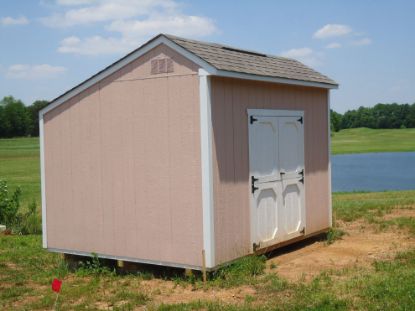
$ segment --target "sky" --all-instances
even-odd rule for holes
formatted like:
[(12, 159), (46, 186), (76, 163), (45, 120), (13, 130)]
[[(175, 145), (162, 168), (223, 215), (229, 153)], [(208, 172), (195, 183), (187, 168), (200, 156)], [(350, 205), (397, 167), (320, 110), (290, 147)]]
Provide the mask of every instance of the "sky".
[(0, 1), (0, 97), (11, 95), (22, 100), (28, 105), (38, 99), (51, 100), (86, 79), (159, 33), (166, 33), (206, 41), (221, 43), (233, 46), (297, 59), (340, 83), (339, 89), (331, 92), (331, 107), (340, 113), (363, 106), (372, 106), (378, 103), (415, 103), (415, 1), (359, 0), (344, 1), (328, 0), (257, 1), (251, 0), (237, 1), (143, 0), (26, 0), (26, 1)]

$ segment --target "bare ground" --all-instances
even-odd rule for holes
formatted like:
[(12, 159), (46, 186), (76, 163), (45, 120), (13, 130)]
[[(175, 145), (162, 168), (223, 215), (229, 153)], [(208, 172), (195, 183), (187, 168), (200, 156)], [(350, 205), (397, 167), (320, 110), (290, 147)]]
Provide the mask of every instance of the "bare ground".
[[(375, 225), (368, 224), (362, 220), (351, 222), (338, 222), (337, 227), (347, 233), (342, 238), (329, 245), (325, 241), (319, 240), (306, 241), (277, 251), (274, 256), (267, 261), (267, 273), (275, 273), (289, 281), (296, 281), (300, 280), (308, 281), (325, 270), (339, 270), (351, 267), (367, 267), (376, 260), (384, 260), (391, 259), (399, 252), (415, 247), (415, 239), (407, 231), (395, 229), (381, 230)], [(160, 280), (150, 280), (141, 283), (151, 296), (154, 304), (165, 303), (183, 303), (196, 300), (218, 300), (228, 303), (242, 303), (246, 295), (255, 296), (256, 292), (255, 288), (248, 286), (229, 289), (199, 289), (195, 290), (190, 286), (185, 287), (177, 286), (172, 282)], [(404, 210), (400, 209), (384, 216), (385, 220), (389, 220), (399, 217), (415, 217), (415, 209)], [(271, 269), (272, 264), (276, 265), (276, 269)], [(153, 295), (156, 289), (157, 294)]]

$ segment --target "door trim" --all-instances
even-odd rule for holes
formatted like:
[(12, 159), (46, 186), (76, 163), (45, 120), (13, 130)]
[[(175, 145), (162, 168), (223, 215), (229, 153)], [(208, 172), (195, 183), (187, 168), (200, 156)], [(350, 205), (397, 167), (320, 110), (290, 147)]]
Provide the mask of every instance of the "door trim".
[(267, 109), (247, 109), (248, 120), (251, 116), (255, 116), (274, 117), (304, 117), (304, 111), (300, 110), (287, 110)]
[[(247, 113), (248, 135), (248, 148), (249, 152), (248, 159), (253, 151), (251, 148), (252, 145), (249, 140), (250, 138), (249, 129), (251, 116), (270, 117), (300, 117), (304, 118), (304, 110), (290, 110), (268, 109), (247, 109)], [(253, 220), (256, 216), (255, 211), (255, 198), (250, 191), (249, 191), (250, 217), (250, 252), (255, 254), (254, 244), (256, 241), (255, 235), (256, 231), (256, 226)], [(307, 234), (306, 221), (306, 205), (305, 203), (306, 191), (305, 182), (303, 186), (304, 196), (304, 200), (303, 204), (304, 210), (304, 223), (305, 229), (304, 236), (308, 235)], [(249, 169), (249, 182), (251, 183), (252, 174), (250, 166)], [(303, 151), (305, 156), (305, 136), (303, 136)], [(285, 242), (286, 241), (279, 241), (275, 243), (277, 244)], [(271, 245), (267, 245), (265, 248), (271, 247)], [(249, 184), (249, 190), (251, 189), (251, 185)], [(304, 169), (305, 167), (305, 158), (304, 159)]]

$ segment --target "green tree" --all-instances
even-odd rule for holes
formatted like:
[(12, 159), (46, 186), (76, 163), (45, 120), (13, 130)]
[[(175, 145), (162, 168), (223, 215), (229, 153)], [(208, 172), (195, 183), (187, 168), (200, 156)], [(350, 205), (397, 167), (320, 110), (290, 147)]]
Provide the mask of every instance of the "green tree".
[(331, 131), (338, 132), (341, 128), (342, 115), (341, 114), (334, 111), (335, 110), (330, 109), (330, 115), (331, 127)]
[(11, 96), (5, 96), (0, 102), (0, 106), (2, 107), (1, 118), (4, 118), (8, 124), (6, 126), (5, 132), (3, 137), (16, 137), (29, 135), (31, 131), (32, 122), (28, 111), (26, 107), (21, 100), (18, 100)]
[(36, 101), (32, 103), (33, 104), (27, 107), (31, 118), (31, 131), (30, 135), (33, 136), (39, 136), (39, 118), (38, 114), (41, 109), (48, 105), (49, 102), (45, 100), (36, 100)]

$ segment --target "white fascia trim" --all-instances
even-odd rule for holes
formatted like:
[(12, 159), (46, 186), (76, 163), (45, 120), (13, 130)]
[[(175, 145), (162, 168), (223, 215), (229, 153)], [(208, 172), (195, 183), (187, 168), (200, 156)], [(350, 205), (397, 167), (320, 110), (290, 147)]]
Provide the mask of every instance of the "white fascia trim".
[(333, 221), (332, 216), (332, 189), (331, 168), (331, 118), (330, 111), (331, 107), (330, 102), (330, 92), (328, 89), (327, 94), (327, 99), (328, 119), (328, 185), (329, 207), (328, 205), (329, 211), (329, 225), (331, 228), (333, 224), (332, 221)]
[(61, 97), (58, 98), (39, 112), (42, 115), (55, 108), (69, 99), (73, 97), (114, 73), (125, 66), (151, 50), (161, 44), (164, 44), (177, 52), (196, 64), (205, 69), (210, 74), (215, 74), (217, 70), (211, 65), (167, 38), (161, 35), (160, 37), (138, 49), (138, 50), (102, 72), (91, 79), (86, 81), (71, 91)]
[(296, 80), (283, 78), (263, 76), (245, 73), (241, 73), (221, 70), (217, 70), (216, 75), (218, 76), (241, 79), (250, 80), (269, 82), (276, 83), (293, 85), (302, 86), (314, 87), (330, 89), (337, 89), (338, 87), (337, 85), (315, 82)]
[(41, 184), (41, 195), (42, 217), (42, 244), (43, 248), (47, 248), (47, 230), (46, 207), (46, 200), (45, 177), (45, 172), (44, 149), (44, 126), (43, 115), (39, 114), (39, 132), (40, 154), (40, 162)]
[(247, 111), (248, 117), (253, 116), (274, 117), (285, 117), (283, 116), (290, 117), (303, 117), (304, 115), (304, 111), (302, 110), (288, 110), (268, 109), (247, 109)]
[[(202, 270), (201, 266), (190, 265), (170, 262), (161, 261), (145, 259), (133, 258), (134, 257), (117, 256), (105, 254), (97, 253), (99, 254), (93, 253), (66, 249), (54, 248), (47, 248), (47, 250), (51, 252), (62, 253), (80, 256), (91, 257), (95, 255), (100, 258), (106, 259), (126, 261), (127, 262), (132, 262), (146, 264), (165, 266), (172, 267), (188, 269), (197, 270)], [(211, 270), (213, 269), (209, 269), (209, 271)]]
[(211, 90), (209, 73), (203, 69), (199, 69), (200, 119), (201, 145), (202, 192), (203, 225), (203, 245), (205, 252), (206, 268), (213, 268), (215, 265), (214, 215), (213, 194), (213, 179), (212, 156), (212, 129), (211, 106)]

